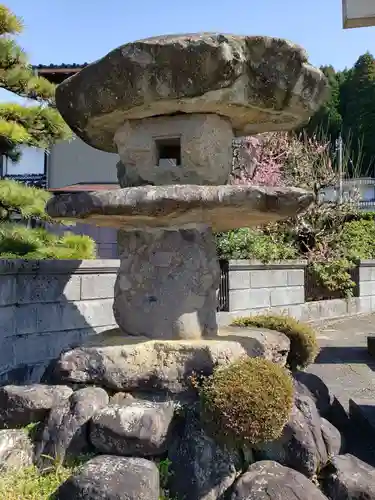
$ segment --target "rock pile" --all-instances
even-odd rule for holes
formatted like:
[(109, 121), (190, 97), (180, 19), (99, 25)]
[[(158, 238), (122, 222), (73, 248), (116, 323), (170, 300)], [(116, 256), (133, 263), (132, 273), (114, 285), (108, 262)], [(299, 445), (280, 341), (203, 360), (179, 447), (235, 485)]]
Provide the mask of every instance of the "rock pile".
[[(138, 353), (131, 347), (121, 345), (81, 347), (63, 354), (46, 371), (43, 384), (16, 387), (8, 386), (0, 388), (0, 399), (3, 403), (0, 410), (0, 468), (4, 470), (14, 467), (26, 467), (33, 463), (43, 469), (51, 459), (62, 463), (86, 453), (90, 458), (76, 473), (60, 486), (54, 498), (58, 500), (75, 500), (83, 497), (88, 500), (159, 500), (161, 493), (165, 499), (204, 500), (259, 500), (271, 498), (275, 500), (306, 499), (318, 500), (375, 499), (375, 470), (353, 456), (345, 454), (345, 447), (339, 431), (327, 420), (332, 399), (323, 383), (318, 384), (301, 373), (294, 374), (294, 402), (289, 421), (278, 439), (253, 446), (226, 446), (218, 443), (208, 432), (201, 418), (199, 396), (189, 384), (189, 376), (198, 372), (208, 377), (215, 370), (224, 368), (249, 355), (238, 342), (219, 341), (209, 344), (200, 341), (194, 346), (183, 341), (157, 342), (139, 344)], [(24, 431), (29, 424), (38, 424), (32, 433)]]

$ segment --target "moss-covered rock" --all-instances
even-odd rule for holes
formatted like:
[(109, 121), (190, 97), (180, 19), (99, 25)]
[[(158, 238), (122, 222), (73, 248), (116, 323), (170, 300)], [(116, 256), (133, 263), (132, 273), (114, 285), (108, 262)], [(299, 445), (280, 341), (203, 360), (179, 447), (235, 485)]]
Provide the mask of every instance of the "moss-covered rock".
[(213, 375), (204, 379), (199, 390), (201, 402), (202, 421), (206, 431), (217, 440), (222, 442), (229, 446), (253, 445), (262, 442), (273, 440), (279, 437), (291, 414), (293, 403), (293, 382), (287, 371), (278, 365), (261, 358), (248, 358), (232, 364), (228, 367), (215, 370)]
[(290, 340), (290, 349), (287, 360), (287, 366), (292, 370), (301, 369), (305, 368), (310, 364), (314, 362), (319, 352), (319, 349), (315, 330), (309, 325), (286, 315), (258, 315), (254, 316), (246, 317), (236, 319), (233, 323), (234, 326), (245, 327), (254, 327), (265, 328), (277, 331), (286, 335)]

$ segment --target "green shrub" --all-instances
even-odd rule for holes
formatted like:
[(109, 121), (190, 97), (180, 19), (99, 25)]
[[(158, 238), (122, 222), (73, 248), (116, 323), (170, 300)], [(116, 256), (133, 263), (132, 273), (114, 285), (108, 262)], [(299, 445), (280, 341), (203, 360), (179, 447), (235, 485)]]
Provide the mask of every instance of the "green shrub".
[(217, 234), (216, 239), (217, 250), (219, 258), (226, 259), (254, 259), (266, 263), (273, 261), (293, 259), (297, 257), (297, 249), (289, 242), (284, 240), (281, 235), (268, 235), (258, 230), (247, 228), (242, 228)]
[(350, 270), (357, 266), (360, 259), (371, 259), (375, 258), (375, 223), (371, 214), (365, 214), (364, 219), (355, 219), (344, 223), (336, 238), (332, 240), (329, 247), (332, 255), (328, 258), (325, 254), (319, 258), (310, 262), (308, 270), (319, 285), (333, 292), (340, 292), (340, 297), (349, 297), (353, 295), (353, 290), (356, 285), (351, 276)]
[(201, 404), (202, 421), (208, 433), (218, 441), (224, 443), (230, 447), (235, 447), (245, 445), (253, 445), (260, 442), (270, 441), (279, 437), (289, 418), (293, 402), (293, 384), (291, 378), (283, 367), (261, 358), (248, 358), (232, 364), (228, 367), (217, 369), (213, 375), (204, 379), (199, 389)]
[(0, 226), (0, 258), (20, 258), (29, 260), (33, 259), (37, 260), (42, 259), (74, 259), (78, 260), (95, 258), (96, 250), (95, 242), (90, 237), (83, 235), (76, 235), (68, 232), (61, 236), (53, 234), (44, 229), (38, 228), (34, 230), (20, 224), (12, 223), (2, 223)]
[(345, 258), (333, 260), (328, 260), (324, 262), (311, 262), (306, 271), (310, 273), (318, 285), (332, 292), (340, 292), (339, 298), (350, 298), (353, 294), (353, 290), (356, 285), (351, 276), (350, 271), (356, 266), (353, 262)]
[(286, 335), (290, 340), (290, 351), (288, 355), (287, 362), (288, 367), (293, 370), (306, 368), (310, 364), (314, 362), (319, 350), (315, 331), (312, 327), (289, 316), (283, 315), (260, 315), (241, 318), (236, 319), (233, 323), (234, 326), (245, 327), (254, 327), (265, 328), (277, 331)]
[(375, 257), (375, 223), (373, 219), (369, 220), (362, 220), (347, 222), (344, 225), (341, 233), (339, 237), (339, 245), (347, 258), (356, 260), (361, 259), (370, 259)]

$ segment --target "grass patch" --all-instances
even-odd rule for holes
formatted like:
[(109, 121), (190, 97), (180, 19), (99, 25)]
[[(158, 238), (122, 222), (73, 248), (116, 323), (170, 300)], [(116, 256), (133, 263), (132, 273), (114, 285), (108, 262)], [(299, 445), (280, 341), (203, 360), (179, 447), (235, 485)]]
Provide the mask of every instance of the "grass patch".
[(85, 463), (93, 457), (92, 453), (79, 457), (65, 466), (60, 465), (51, 461), (51, 467), (43, 471), (34, 466), (21, 469), (4, 471), (0, 475), (0, 500), (50, 500), (51, 495), (57, 490), (59, 486), (80, 468)]
[(43, 474), (37, 467), (33, 466), (25, 469), (8, 471), (0, 475), (0, 496), (1, 500), (48, 500), (58, 487), (62, 483), (75, 471), (75, 467), (57, 467)]
[[(39, 470), (35, 465), (24, 469), (4, 471), (0, 475), (0, 500), (51, 500), (53, 494), (59, 487), (64, 482), (79, 469), (82, 465), (93, 457), (93, 455), (87, 455), (76, 459), (76, 460), (68, 465), (64, 466), (51, 464), (53, 465), (44, 471)], [(159, 500), (177, 500), (177, 498), (170, 496), (167, 487), (167, 481), (170, 475), (169, 467), (170, 463), (167, 459), (160, 461), (159, 465), (161, 484), (161, 488)]]

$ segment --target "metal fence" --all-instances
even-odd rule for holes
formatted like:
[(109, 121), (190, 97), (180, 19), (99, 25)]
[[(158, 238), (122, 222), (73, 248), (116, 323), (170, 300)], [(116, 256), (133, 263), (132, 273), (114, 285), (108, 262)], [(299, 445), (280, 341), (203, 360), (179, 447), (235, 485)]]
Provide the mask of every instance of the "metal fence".
[(220, 283), (218, 293), (218, 299), (217, 312), (229, 312), (229, 262), (226, 260), (219, 260), (220, 268)]
[(10, 179), (27, 185), (28, 186), (32, 186), (45, 189), (47, 185), (47, 179), (45, 174), (7, 174), (3, 177), (6, 179)]

